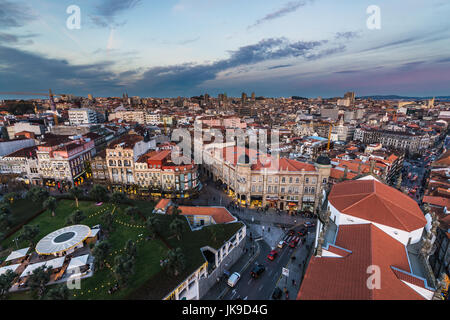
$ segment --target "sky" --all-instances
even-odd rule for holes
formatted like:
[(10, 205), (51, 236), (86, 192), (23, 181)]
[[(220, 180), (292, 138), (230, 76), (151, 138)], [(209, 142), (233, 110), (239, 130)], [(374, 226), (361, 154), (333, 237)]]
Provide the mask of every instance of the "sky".
[[(338, 0), (135, 0), (42, 0), (36, 1), (0, 0), (0, 98), (21, 97), (4, 92), (47, 92), (50, 87), (53, 92), (86, 96), (121, 96), (125, 92), (130, 96), (153, 97), (170, 97), (225, 93), (229, 96), (240, 96), (242, 92), (255, 92), (256, 96), (277, 97), (285, 96), (326, 97), (342, 96), (347, 91), (355, 91), (357, 96), (375, 95), (437, 96), (450, 94), (450, 0)], [(372, 21), (373, 12), (367, 8), (374, 5), (379, 8), (379, 29), (369, 28), (366, 21)], [(79, 8), (80, 28), (68, 28), (67, 21), (73, 21), (74, 12), (67, 9), (74, 5)]]

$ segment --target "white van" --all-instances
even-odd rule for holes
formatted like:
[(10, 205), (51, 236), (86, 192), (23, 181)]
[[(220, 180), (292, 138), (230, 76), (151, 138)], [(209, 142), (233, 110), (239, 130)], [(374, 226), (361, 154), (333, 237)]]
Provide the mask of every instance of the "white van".
[(234, 287), (240, 278), (240, 274), (236, 272), (234, 272), (229, 278), (227, 283), (230, 287)]

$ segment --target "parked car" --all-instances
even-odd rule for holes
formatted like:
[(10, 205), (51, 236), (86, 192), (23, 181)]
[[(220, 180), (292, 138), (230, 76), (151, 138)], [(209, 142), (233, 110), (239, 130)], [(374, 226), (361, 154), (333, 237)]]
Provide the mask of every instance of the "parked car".
[(276, 250), (272, 250), (272, 252), (271, 250), (267, 257), (269, 260), (273, 261), (277, 255), (278, 254)]
[(265, 271), (265, 267), (263, 265), (259, 264), (257, 265), (252, 269), (251, 273), (250, 273), (253, 278), (257, 278)]
[(239, 273), (235, 272), (234, 272), (229, 278), (227, 282), (227, 283), (230, 287), (234, 287), (240, 278), (241, 277)]
[(280, 299), (282, 295), (282, 290), (278, 287), (276, 287), (272, 295), (272, 298), (276, 300)]

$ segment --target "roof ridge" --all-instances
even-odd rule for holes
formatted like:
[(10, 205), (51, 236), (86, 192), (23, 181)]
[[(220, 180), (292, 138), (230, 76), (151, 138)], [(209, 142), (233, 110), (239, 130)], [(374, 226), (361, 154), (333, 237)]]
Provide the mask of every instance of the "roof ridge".
[[(400, 222), (401, 225), (406, 229), (408, 229), (398, 218), (397, 219), (393, 212), (393, 211), (388, 208), (390, 207), (385, 206), (392, 214), (395, 219)], [(398, 207), (398, 205), (390, 200), (384, 197), (382, 197), (378, 196), (384, 201), (385, 201), (389, 202), (397, 207)], [(415, 216), (415, 215), (410, 214), (408, 215), (417, 219), (419, 219), (420, 218)], [(402, 207), (399, 208), (408, 213), (411, 211), (402, 208)]]
[[(393, 211), (387, 206), (383, 203), (383, 200), (387, 200), (383, 197), (378, 196), (380, 195), (375, 194), (378, 199), (385, 208), (390, 212), (392, 217), (402, 226), (407, 230), (408, 228), (403, 224), (401, 220), (397, 218)], [(390, 201), (389, 201), (389, 202), (393, 203)]]
[(368, 193), (367, 196), (366, 196), (355, 202), (349, 206), (345, 208), (342, 210), (341, 211), (343, 212), (348, 209), (356, 205), (357, 203), (358, 205), (361, 201), (365, 200), (372, 195), (374, 194), (372, 193)]

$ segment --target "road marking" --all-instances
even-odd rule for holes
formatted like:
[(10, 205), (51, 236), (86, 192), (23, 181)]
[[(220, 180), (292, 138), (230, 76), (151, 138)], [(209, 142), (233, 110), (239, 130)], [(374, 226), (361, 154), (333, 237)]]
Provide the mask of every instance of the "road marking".
[(269, 270), (268, 273), (270, 276), (272, 274), (273, 270)]
[(237, 292), (236, 290), (231, 291), (233, 292), (233, 293), (230, 298), (232, 299), (235, 295)]
[(252, 281), (252, 278), (248, 281), (248, 284), (249, 286)]
[(261, 291), (263, 287), (263, 285), (261, 285), (258, 290), (259, 291)]

